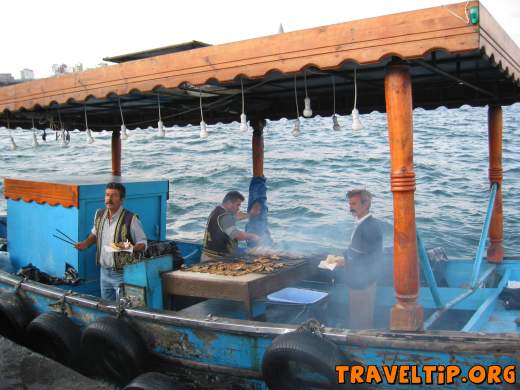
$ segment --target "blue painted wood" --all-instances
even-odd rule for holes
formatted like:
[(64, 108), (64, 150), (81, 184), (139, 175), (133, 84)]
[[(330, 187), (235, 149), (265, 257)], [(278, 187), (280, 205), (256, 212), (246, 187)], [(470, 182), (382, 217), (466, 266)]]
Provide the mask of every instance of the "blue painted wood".
[(78, 209), (72, 207), (68, 208), (61, 206), (51, 206), (47, 204), (28, 203), (21, 200), (18, 201), (7, 199), (8, 217), (9, 252), (13, 267), (17, 270), (31, 263), (42, 271), (57, 276), (63, 276), (65, 269), (65, 262), (69, 263), (79, 272), (82, 277), (86, 276), (84, 261), (75, 248), (69, 244), (52, 237), (57, 227), (73, 239), (78, 241)]
[(187, 266), (200, 262), (201, 253), (202, 249), (202, 245), (197, 243), (187, 242), (176, 242), (178, 248), (184, 260), (184, 264), (189, 265)]
[(483, 227), (480, 238), (479, 244), (475, 258), (474, 266), (472, 274), (471, 282), (471, 286), (474, 287), (477, 285), (481, 266), (489, 230), (491, 219), (493, 212), (496, 195), (498, 185), (499, 184), (495, 183), (491, 186), (491, 190), (487, 209)]
[(503, 289), (507, 284), (509, 280), (510, 276), (510, 270), (506, 270), (500, 281), (498, 285), (494, 290), (492, 294), (480, 305), (478, 309), (472, 317), (466, 324), (461, 331), (470, 332), (475, 331), (480, 331), (484, 325), (490, 315), (495, 308), (497, 304), (498, 297)]
[(163, 309), (163, 294), (161, 276), (161, 272), (168, 272), (173, 270), (173, 260), (170, 255), (166, 255), (145, 260), (135, 264), (128, 265), (124, 267), (124, 282), (135, 286), (139, 286), (145, 288), (146, 299), (147, 307), (155, 309)]
[[(7, 228), (10, 239), (9, 248), (12, 263), (16, 270), (30, 263), (53, 276), (63, 276), (66, 262), (72, 265), (84, 280), (99, 279), (99, 270), (95, 263), (95, 245), (83, 252), (78, 252), (70, 245), (51, 236), (59, 229), (78, 242), (85, 239), (91, 231), (96, 210), (104, 207), (104, 194), (106, 183), (113, 180), (112, 175), (68, 180), (56, 180), (57, 183), (75, 184), (79, 186), (79, 208), (66, 208), (60, 205), (52, 206), (46, 204), (28, 203), (21, 200), (7, 200), (8, 220)], [(123, 206), (138, 214), (148, 239), (157, 240), (164, 240), (166, 235), (166, 211), (169, 185), (167, 180), (135, 180), (121, 179), (128, 192)]]
[(420, 236), (418, 231), (416, 234), (421, 269), (429, 287), (432, 296), (434, 300), (437, 307), (441, 307), (442, 303), (439, 294), (437, 285), (429, 260), (428, 256), (423, 243)]

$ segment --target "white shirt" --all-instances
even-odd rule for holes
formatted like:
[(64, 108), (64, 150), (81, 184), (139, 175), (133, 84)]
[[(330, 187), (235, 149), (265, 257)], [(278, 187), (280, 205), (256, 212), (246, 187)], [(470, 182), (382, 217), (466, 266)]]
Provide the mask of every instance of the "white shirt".
[[(105, 222), (102, 226), (101, 239), (101, 248), (97, 248), (100, 250), (100, 265), (103, 267), (114, 267), (113, 253), (106, 250), (104, 246), (110, 245), (113, 241), (118, 220), (123, 208), (121, 207), (111, 216), (113, 217), (108, 216)], [(144, 244), (146, 250), (147, 244), (146, 237), (140, 220), (134, 216), (131, 221), (130, 232), (131, 237), (135, 244)], [(91, 233), (97, 237), (95, 215), (94, 218), (94, 224)]]
[(357, 230), (361, 223), (365, 220), (370, 216), (371, 216), (371, 213), (368, 213), (368, 214), (361, 218), (356, 220), (354, 228), (352, 232), (350, 240), (352, 241), (353, 238)]

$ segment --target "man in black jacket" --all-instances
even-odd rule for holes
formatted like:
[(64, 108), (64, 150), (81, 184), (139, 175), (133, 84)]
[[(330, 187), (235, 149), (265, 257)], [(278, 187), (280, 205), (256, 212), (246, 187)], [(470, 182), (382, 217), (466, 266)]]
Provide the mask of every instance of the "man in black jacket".
[(367, 329), (373, 327), (373, 315), (377, 281), (379, 277), (382, 266), (383, 237), (379, 221), (371, 215), (370, 211), (372, 196), (369, 191), (362, 189), (360, 190), (352, 190), (347, 193), (350, 213), (356, 218), (356, 224), (352, 233), (350, 245), (344, 254), (346, 263), (345, 270), (345, 277), (349, 292), (349, 319), (351, 328)]

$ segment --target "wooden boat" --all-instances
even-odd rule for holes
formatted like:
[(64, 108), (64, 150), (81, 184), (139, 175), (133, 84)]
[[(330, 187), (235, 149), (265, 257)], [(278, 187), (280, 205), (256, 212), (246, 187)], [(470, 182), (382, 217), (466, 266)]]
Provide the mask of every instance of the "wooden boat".
[[(8, 200), (8, 229), (11, 258), (20, 267), (36, 261), (43, 271), (60, 276), (66, 260), (73, 262), (84, 281), (77, 286), (52, 286), (0, 271), (0, 330), (11, 337), (21, 340), (69, 365), (125, 384), (145, 371), (156, 371), (181, 380), (189, 375), (198, 387), (289, 388), (347, 388), (354, 383), (375, 387), (408, 388), (412, 383), (450, 388), (515, 387), (520, 337), (515, 320), (520, 314), (498, 298), (510, 281), (520, 278), (520, 258), (506, 258), (503, 248), (502, 171), (502, 106), (520, 101), (520, 50), (479, 2), (473, 1), (185, 51), (132, 61), (104, 68), (0, 88), (0, 126), (29, 128), (34, 118), (45, 128), (61, 122), (64, 129), (84, 129), (86, 117), (91, 131), (112, 130), (112, 177), (51, 180), (5, 179), (5, 195)], [(309, 85), (316, 115), (348, 114), (340, 108), (334, 113), (330, 96), (332, 78), (339, 94), (354, 96), (354, 76), (365, 88), (356, 105), (361, 113), (376, 110), (387, 112), (394, 211), (393, 283), (379, 287), (378, 310), (388, 313), (386, 323), (376, 329), (357, 330), (304, 320), (307, 315), (295, 319), (287, 308), (280, 309), (260, 298), (283, 287), (296, 287), (303, 291), (322, 291), (328, 296), (328, 311), (341, 311), (347, 288), (315, 278), (316, 259), (305, 259), (284, 273), (226, 276), (183, 273), (174, 269), (172, 256), (159, 256), (128, 267), (124, 282), (135, 302), (107, 302), (97, 298), (94, 259), (67, 252), (62, 258), (43, 255), (60, 251), (38, 237), (40, 256), (23, 258), (19, 240), (36, 241), (29, 233), (57, 227), (56, 221), (65, 221), (74, 229), (73, 240), (85, 237), (104, 182), (119, 179), (130, 187), (129, 208), (154, 213), (145, 224), (147, 236), (164, 241), (167, 183), (121, 176), (121, 132), (127, 128), (155, 126), (159, 107), (164, 125), (200, 124), (200, 105), (203, 100), (205, 124), (238, 120), (241, 109), (241, 85), (255, 108), (249, 118), (253, 129), (253, 177), (263, 176), (263, 119), (295, 118), (293, 94)], [(412, 108), (432, 109), (441, 106), (457, 108), (464, 104), (489, 107), (489, 171), (490, 197), (476, 258), (445, 262), (445, 285), (439, 286), (416, 230), (414, 202), (413, 133)], [(185, 264), (197, 264), (201, 246), (178, 242)], [(136, 387), (169, 379), (150, 374), (133, 380)], [(43, 212), (51, 223), (42, 228), (26, 220), (35, 213)], [(78, 364), (80, 353), (90, 356), (92, 363), (88, 368)], [(192, 296), (192, 300), (170, 299), (178, 294)], [(426, 284), (420, 285), (419, 269), (424, 273)]]

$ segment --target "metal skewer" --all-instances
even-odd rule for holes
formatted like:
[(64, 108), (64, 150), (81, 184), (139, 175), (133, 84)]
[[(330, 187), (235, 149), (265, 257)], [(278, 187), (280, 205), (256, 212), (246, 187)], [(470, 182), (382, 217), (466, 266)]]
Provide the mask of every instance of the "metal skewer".
[(77, 245), (76, 244), (75, 242), (72, 242), (58, 236), (54, 234), (52, 234), (52, 236), (69, 244), (73, 246)]
[(60, 230), (56, 228), (55, 230), (66, 238), (72, 242), (76, 243), (74, 242), (76, 241), (69, 236)]

